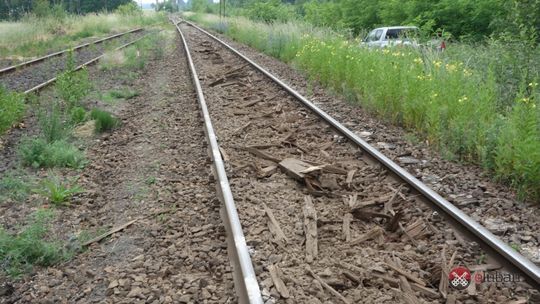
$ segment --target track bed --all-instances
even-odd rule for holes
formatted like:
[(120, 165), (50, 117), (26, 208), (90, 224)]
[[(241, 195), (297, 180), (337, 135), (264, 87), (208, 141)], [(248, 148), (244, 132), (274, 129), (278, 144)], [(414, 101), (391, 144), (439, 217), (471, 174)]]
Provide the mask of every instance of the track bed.
[[(228, 165), (228, 175), (248, 244), (253, 249), (252, 257), (264, 297), (288, 303), (349, 302), (399, 302), (408, 300), (437, 303), (446, 301), (438, 290), (442, 271), (452, 263), (472, 265), (483, 256), (481, 250), (461, 237), (427, 206), (417, 202), (407, 187), (391, 177), (385, 169), (363, 157), (362, 152), (337, 133), (270, 80), (204, 34), (184, 23), (180, 27), (187, 37), (224, 158)], [(479, 298), (495, 302), (527, 294), (524, 288), (516, 295), (511, 288), (502, 286), (496, 289), (472, 286), (469, 291), (455, 292), (449, 297), (463, 301), (474, 301)], [(291, 178), (291, 167), (282, 160), (308, 166), (333, 165), (322, 170), (315, 170), (318, 175), (306, 174), (312, 182)], [(341, 295), (333, 294), (314, 277), (320, 277)], [(280, 287), (276, 275), (284, 282), (285, 288)], [(442, 294), (446, 292), (447, 282), (443, 282)], [(408, 293), (405, 285), (410, 285), (413, 291)], [(313, 233), (318, 233), (314, 238), (307, 236)], [(312, 239), (316, 239), (317, 251)]]

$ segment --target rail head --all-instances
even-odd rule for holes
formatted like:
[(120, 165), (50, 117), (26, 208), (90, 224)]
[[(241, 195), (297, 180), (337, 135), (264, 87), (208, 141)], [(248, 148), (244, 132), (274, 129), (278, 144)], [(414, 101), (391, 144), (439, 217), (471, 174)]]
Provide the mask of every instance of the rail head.
[(196, 25), (183, 19), (182, 21), (202, 32), (228, 49), (265, 75), (292, 95), (317, 115), (375, 159), (405, 182), (411, 186), (436, 207), (444, 212), (454, 222), (461, 226), (478, 240), (486, 247), (492, 250), (500, 260), (508, 261), (513, 268), (518, 271), (535, 288), (540, 290), (540, 268), (501, 240), (488, 230), (412, 175), (408, 172), (358, 136), (291, 87), (249, 58), (238, 51), (228, 44), (212, 34)]
[(233, 275), (239, 303), (262, 304), (263, 302), (259, 287), (245, 239), (232, 193), (215, 133), (213, 127), (202, 89), (189, 49), (187, 42), (180, 28), (177, 23), (171, 20), (175, 25), (177, 30), (180, 35), (192, 78), (193, 83), (195, 87), (204, 122), (205, 132), (211, 153), (214, 172), (217, 183), (218, 193), (223, 204), (222, 215), (224, 219), (224, 224), (227, 231), (228, 245), (228, 251), (233, 268)]

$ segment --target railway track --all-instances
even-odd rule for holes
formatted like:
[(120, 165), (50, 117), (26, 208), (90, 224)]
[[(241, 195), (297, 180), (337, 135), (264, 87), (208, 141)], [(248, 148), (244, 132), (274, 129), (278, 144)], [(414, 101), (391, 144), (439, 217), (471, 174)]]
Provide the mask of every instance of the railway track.
[[(224, 207), (222, 213), (228, 234), (229, 252), (235, 276), (235, 287), (240, 302), (249, 303), (272, 301), (291, 303), (317, 303), (326, 301), (347, 303), (404, 301), (408, 303), (456, 301), (470, 301), (479, 298), (491, 298), (494, 302), (527, 298), (528, 293), (540, 286), (540, 269), (483, 227), (280, 80), (216, 37), (189, 22), (174, 22), (182, 38), (205, 123), (205, 131), (210, 145), (218, 191)], [(473, 274), (496, 270), (506, 273), (516, 273), (528, 283), (519, 282), (516, 291), (504, 283), (492, 288), (473, 283), (464, 291), (449, 290), (449, 273), (453, 265), (468, 265)]]
[[(65, 70), (66, 66), (66, 59), (70, 49), (66, 49), (22, 63), (0, 69), (0, 83), (9, 90), (24, 92), (25, 94), (37, 91), (46, 86), (52, 83), (56, 80), (56, 75)], [(76, 71), (99, 60), (110, 43), (117, 43), (118, 47), (114, 48), (117, 50), (124, 48), (136, 42), (146, 35), (142, 28), (139, 28), (110, 36), (91, 42), (80, 45), (73, 48), (74, 54), (74, 59), (76, 66)]]

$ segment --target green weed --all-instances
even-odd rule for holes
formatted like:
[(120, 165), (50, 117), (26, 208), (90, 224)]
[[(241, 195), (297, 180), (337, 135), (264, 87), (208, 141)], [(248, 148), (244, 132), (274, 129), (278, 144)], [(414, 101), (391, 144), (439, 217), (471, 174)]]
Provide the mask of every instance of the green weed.
[(108, 131), (113, 129), (120, 125), (120, 121), (109, 113), (109, 112), (104, 111), (96, 108), (92, 110), (90, 114), (91, 118), (95, 120), (95, 131), (96, 133), (100, 133)]
[(50, 143), (42, 138), (25, 138), (22, 142), (19, 148), (19, 153), (24, 165), (37, 168), (40, 167), (64, 167), (79, 168), (83, 167), (86, 161), (82, 152), (70, 144), (63, 140), (57, 141)]
[(5, 174), (0, 180), (0, 201), (5, 201), (9, 199), (13, 201), (21, 202), (25, 200), (30, 192), (33, 183), (31, 179), (24, 175), (14, 171), (10, 171)]
[(69, 205), (69, 199), (75, 194), (83, 192), (83, 189), (72, 180), (62, 180), (57, 176), (51, 173), (49, 178), (42, 181), (41, 184), (42, 188), (37, 190), (36, 192), (47, 198), (49, 202), (56, 206), (65, 205)]
[(43, 110), (38, 113), (38, 118), (41, 129), (42, 136), (47, 142), (51, 143), (55, 141), (61, 140), (65, 138), (69, 135), (69, 130), (65, 124), (63, 114), (60, 109), (60, 105), (59, 105), (53, 101), (49, 110)]
[(146, 185), (147, 184), (148, 185), (152, 185), (156, 183), (156, 178), (153, 176), (151, 176), (149, 177), (145, 180)]
[(9, 233), (0, 227), (0, 263), (4, 272), (13, 277), (17, 277), (26, 272), (30, 271), (35, 265), (44, 266), (49, 266), (69, 258), (73, 254), (65, 249), (61, 242), (50, 237), (50, 223), (53, 217), (53, 213), (48, 210), (39, 210), (30, 216), (28, 223), (19, 233)]
[(11, 126), (22, 119), (24, 115), (26, 107), (24, 103), (24, 96), (25, 95), (13, 92), (9, 92), (0, 85), (0, 134), (2, 134), (6, 131), (11, 128)]
[(120, 89), (110, 90), (101, 97), (103, 101), (107, 103), (112, 104), (116, 103), (119, 99), (128, 100), (135, 97), (139, 95), (140, 94), (136, 91), (128, 88), (122, 88)]
[(86, 121), (87, 117), (87, 113), (85, 109), (81, 107), (75, 107), (71, 109), (70, 114), (70, 123), (73, 125), (77, 125), (82, 123)]
[(74, 71), (74, 64), (72, 59), (68, 61), (68, 66), (66, 71), (58, 75), (55, 86), (56, 90), (58, 94), (64, 101), (69, 109), (79, 105), (79, 102), (89, 93), (92, 86), (89, 80), (88, 73), (86, 69), (84, 68), (78, 71)]

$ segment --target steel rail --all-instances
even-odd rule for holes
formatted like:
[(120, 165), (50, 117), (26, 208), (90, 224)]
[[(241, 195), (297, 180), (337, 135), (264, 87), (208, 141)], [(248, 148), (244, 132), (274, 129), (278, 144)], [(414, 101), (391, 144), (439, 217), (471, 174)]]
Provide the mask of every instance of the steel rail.
[(187, 42), (178, 24), (173, 21), (181, 38), (194, 85), (196, 90), (197, 96), (204, 121), (205, 131), (211, 154), (213, 165), (213, 171), (216, 178), (216, 186), (218, 191), (218, 195), (223, 205), (221, 214), (223, 218), (225, 227), (227, 231), (228, 251), (233, 270), (234, 283), (238, 298), (239, 303), (262, 304), (263, 302), (257, 280), (247, 246), (232, 193), (215, 133), (212, 124), (210, 116), (202, 89), (189, 49)]
[(67, 49), (49, 54), (35, 59), (18, 64), (1, 69), (0, 70), (0, 75), (13, 71), (19, 68), (40, 62), (53, 57), (59, 56), (71, 50), (77, 50), (94, 44), (98, 44), (127, 34), (141, 31), (144, 28), (137, 28), (124, 32), (120, 33), (110, 36), (94, 41), (83, 44), (75, 47), (71, 49)]
[(247, 62), (287, 91), (317, 115), (379, 162), (405, 182), (411, 186), (429, 201), (446, 214), (452, 220), (460, 225), (477, 239), (490, 249), (497, 255), (495, 258), (508, 262), (535, 288), (540, 290), (540, 268), (502, 241), (488, 230), (412, 175), (343, 125), (295, 90), (250, 59), (220, 39), (205, 30), (190, 22), (183, 20), (187, 24), (197, 29), (221, 44)]
[[(54, 77), (42, 83), (25, 91), (24, 90), (24, 94), (28, 94), (34, 92), (36, 92), (53, 83), (57, 80), (57, 77)], [(90, 60), (78, 66), (74, 69), (76, 71), (81, 69), (86, 66), (90, 65), (94, 63), (103, 57), (106, 54), (101, 54), (101, 55)], [(138, 38), (132, 41), (122, 45), (114, 49), (114, 51), (117, 51), (135, 43), (140, 40), (146, 37), (148, 35), (144, 35), (144, 36)]]

